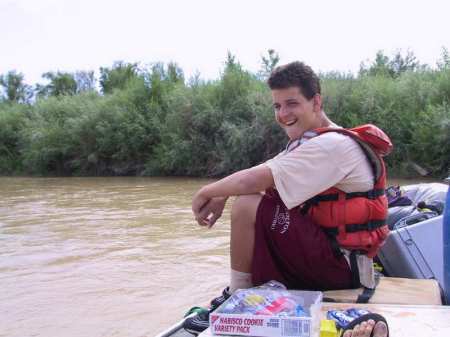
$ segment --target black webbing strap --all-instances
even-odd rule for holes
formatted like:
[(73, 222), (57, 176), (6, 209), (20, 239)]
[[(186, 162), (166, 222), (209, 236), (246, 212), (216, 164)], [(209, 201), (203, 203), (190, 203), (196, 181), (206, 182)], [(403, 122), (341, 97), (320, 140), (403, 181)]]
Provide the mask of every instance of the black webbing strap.
[[(311, 206), (316, 206), (320, 202), (324, 202), (337, 201), (339, 198), (339, 194), (335, 193), (332, 194), (318, 195), (307, 200), (303, 205), (301, 209), (301, 213), (306, 215)], [(355, 192), (345, 193), (345, 199), (347, 200), (355, 198), (365, 198), (373, 200), (385, 194), (385, 189), (374, 189), (364, 192)]]
[(385, 189), (373, 189), (366, 192), (354, 192), (346, 193), (346, 199), (350, 199), (354, 198), (361, 197), (367, 198), (373, 200), (385, 194)]
[(368, 303), (370, 299), (373, 295), (375, 291), (375, 288), (371, 289), (371, 288), (364, 287), (363, 290), (363, 292), (359, 295), (358, 296), (356, 300), (356, 303)]
[[(350, 262), (351, 276), (351, 288), (356, 289), (362, 287), (364, 288), (361, 294), (359, 294), (356, 300), (356, 303), (368, 303), (371, 298), (374, 294), (376, 288), (379, 282), (379, 277), (377, 274), (375, 277), (375, 284), (374, 288), (369, 288), (362, 285), (360, 281), (360, 276), (359, 269), (357, 261), (357, 255), (366, 253), (364, 251), (352, 250), (349, 257)], [(336, 257), (340, 257), (343, 253), (341, 251), (335, 237), (329, 235), (330, 240), (333, 251)], [(330, 302), (336, 302), (336, 300), (328, 297), (324, 297), (323, 301)], [(336, 256), (338, 251), (339, 256)], [(337, 244), (333, 244), (334, 241)]]
[[(370, 199), (372, 200), (384, 195), (385, 193), (385, 189), (374, 189), (364, 192), (353, 192), (345, 193), (345, 197), (348, 201), (348, 199), (359, 198), (365, 198)], [(308, 200), (307, 202), (311, 202), (313, 204), (317, 204), (318, 202), (337, 201), (339, 197), (338, 193), (334, 193), (332, 194), (318, 195)]]
[[(368, 303), (374, 294), (379, 282), (379, 277), (376, 273), (375, 280), (375, 284), (374, 288), (370, 288), (364, 287), (362, 292), (357, 298), (355, 302), (356, 303)], [(330, 297), (323, 297), (323, 301), (326, 302), (342, 302), (340, 301)], [(358, 276), (359, 274), (359, 269), (358, 271)]]
[(362, 224), (347, 224), (346, 227), (346, 231), (347, 233), (351, 233), (361, 231), (372, 231), (385, 225), (387, 220), (383, 219), (379, 219), (381, 220), (371, 220), (366, 223)]
[(357, 303), (368, 303), (371, 298), (374, 294), (377, 286), (379, 282), (379, 277), (378, 274), (375, 278), (375, 284), (374, 288), (369, 288), (365, 287), (363, 288), (363, 292), (357, 297), (356, 302)]
[(359, 268), (357, 262), (357, 256), (361, 253), (358, 251), (351, 251), (350, 256), (350, 265), (352, 276), (352, 288), (358, 288), (363, 287), (363, 292), (356, 298), (356, 303), (368, 303), (370, 299), (373, 295), (377, 286), (379, 281), (378, 276), (375, 280), (375, 284), (374, 288), (369, 288), (364, 286), (360, 283)]
[[(385, 225), (386, 225), (386, 221), (385, 219), (382, 219), (378, 220), (371, 220), (364, 224), (349, 224), (345, 225), (345, 231), (348, 233), (352, 233), (360, 231), (372, 231)], [(338, 234), (338, 228), (323, 228), (324, 231), (328, 234), (332, 236), (337, 236)]]
[(350, 265), (352, 281), (352, 287), (353, 289), (360, 288), (361, 286), (359, 274), (359, 270), (357, 262), (357, 257), (358, 251), (354, 250), (350, 252)]
[(334, 235), (325, 231), (325, 233), (327, 236), (329, 240), (332, 251), (335, 258), (338, 259), (343, 255), (343, 253), (340, 248), (340, 246), (337, 240), (336, 235)]

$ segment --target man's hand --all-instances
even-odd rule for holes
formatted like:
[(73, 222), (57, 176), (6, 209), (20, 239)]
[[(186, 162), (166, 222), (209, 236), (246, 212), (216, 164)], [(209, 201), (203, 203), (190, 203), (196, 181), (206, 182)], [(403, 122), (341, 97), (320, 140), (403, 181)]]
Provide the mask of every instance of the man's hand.
[(265, 163), (254, 167), (236, 172), (220, 180), (202, 187), (194, 196), (192, 202), (192, 208), (195, 218), (199, 225), (211, 227), (222, 214), (227, 198), (231, 196), (245, 195), (259, 193), (274, 185), (273, 177), (270, 169)]
[(228, 197), (220, 197), (208, 198), (203, 195), (201, 189), (194, 197), (192, 203), (192, 208), (195, 218), (199, 225), (204, 226), (212, 227), (217, 220), (219, 219), (223, 212)]

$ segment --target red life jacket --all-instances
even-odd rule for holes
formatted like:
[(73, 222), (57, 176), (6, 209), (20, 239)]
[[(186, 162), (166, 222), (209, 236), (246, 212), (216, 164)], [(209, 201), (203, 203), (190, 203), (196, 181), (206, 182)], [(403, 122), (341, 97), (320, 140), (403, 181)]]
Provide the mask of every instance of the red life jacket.
[(389, 229), (386, 221), (388, 205), (385, 194), (386, 184), (386, 170), (382, 156), (387, 155), (392, 149), (392, 144), (388, 136), (380, 129), (373, 125), (368, 124), (350, 129), (334, 128), (323, 128), (314, 130), (318, 135), (328, 132), (337, 132), (349, 136), (359, 144), (371, 164), (374, 175), (374, 186), (372, 190), (365, 192), (358, 192), (346, 193), (334, 187), (330, 188), (309, 200), (302, 205), (304, 212), (310, 215), (314, 221), (336, 240), (339, 246), (346, 249), (363, 253), (373, 258), (389, 234)]

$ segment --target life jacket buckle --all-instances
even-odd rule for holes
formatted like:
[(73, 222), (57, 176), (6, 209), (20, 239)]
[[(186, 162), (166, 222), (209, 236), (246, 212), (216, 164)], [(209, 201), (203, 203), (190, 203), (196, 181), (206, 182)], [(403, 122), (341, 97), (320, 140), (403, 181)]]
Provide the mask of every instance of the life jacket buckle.
[(373, 189), (367, 192), (367, 198), (371, 200), (375, 200), (378, 196), (378, 192), (377, 194), (376, 190)]
[(383, 220), (373, 220), (366, 223), (368, 232), (369, 231), (373, 231), (379, 228), (383, 225), (384, 225), (385, 221)]

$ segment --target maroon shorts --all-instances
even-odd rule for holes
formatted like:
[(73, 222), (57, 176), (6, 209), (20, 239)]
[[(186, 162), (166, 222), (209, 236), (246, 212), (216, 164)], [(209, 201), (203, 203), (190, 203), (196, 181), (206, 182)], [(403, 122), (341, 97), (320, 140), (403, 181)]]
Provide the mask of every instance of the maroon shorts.
[(298, 207), (288, 210), (276, 191), (271, 191), (262, 198), (257, 211), (255, 227), (255, 242), (252, 266), (252, 281), (254, 285), (259, 285), (270, 280), (276, 280), (281, 282), (289, 288), (293, 289), (316, 290), (339, 289), (351, 288), (351, 272), (345, 257), (336, 258), (333, 253), (330, 242), (323, 230), (308, 217), (301, 214)]

